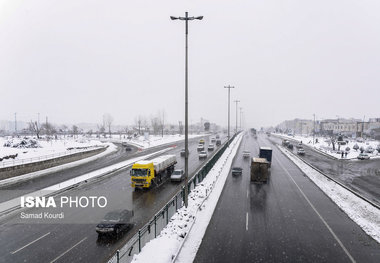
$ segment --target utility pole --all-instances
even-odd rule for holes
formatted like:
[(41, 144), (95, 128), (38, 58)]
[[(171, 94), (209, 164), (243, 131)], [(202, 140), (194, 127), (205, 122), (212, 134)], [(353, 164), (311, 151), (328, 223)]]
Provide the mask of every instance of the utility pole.
[(239, 124), (240, 127), (240, 131), (242, 128), (242, 107), (240, 107), (240, 126)]
[(313, 129), (314, 127), (313, 136), (313, 144), (314, 146), (315, 138), (315, 114), (313, 114), (314, 118), (314, 124)]
[(237, 130), (238, 125), (237, 127), (238, 117), (238, 103), (241, 101), (238, 100), (233, 101), (236, 103), (236, 126), (235, 133), (237, 133), (238, 129)]
[(227, 142), (229, 146), (230, 134), (230, 89), (233, 88), (234, 88), (234, 86), (230, 86), (231, 85), (223, 87), (228, 89), (228, 142)]
[(188, 21), (195, 20), (202, 20), (204, 16), (190, 17), (188, 16), (188, 12), (185, 12), (185, 16), (183, 17), (178, 17), (170, 16), (171, 20), (180, 20), (185, 21), (185, 189), (184, 193), (185, 197), (184, 198), (185, 206), (187, 209), (188, 205), (188, 151)]

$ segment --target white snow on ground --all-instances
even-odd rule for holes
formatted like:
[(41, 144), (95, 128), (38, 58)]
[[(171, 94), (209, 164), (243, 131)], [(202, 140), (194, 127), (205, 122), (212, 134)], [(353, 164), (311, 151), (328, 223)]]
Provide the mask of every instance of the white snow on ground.
[[(135, 162), (146, 159), (154, 155), (158, 154), (163, 153), (172, 149), (171, 147), (155, 152), (147, 155), (138, 157), (118, 163), (104, 168), (99, 169), (89, 173), (68, 180), (45, 188), (31, 193), (26, 194), (29, 196), (40, 197), (45, 195), (48, 193), (52, 193), (66, 188), (84, 181), (98, 177), (115, 171), (120, 169), (125, 168), (131, 165)], [(0, 213), (2, 212), (20, 205), (20, 198), (14, 198), (14, 199), (1, 203), (0, 204)]]
[[(57, 157), (70, 154), (81, 151), (85, 151), (99, 147), (103, 147), (107, 145), (97, 140), (89, 140), (85, 137), (73, 138), (52, 139), (48, 141), (43, 139), (37, 140), (36, 148), (17, 147), (13, 147), (21, 144), (22, 142), (27, 143), (33, 139), (30, 137), (15, 138), (7, 137), (8, 138), (0, 137), (0, 156), (3, 160), (0, 163), (0, 167), (12, 166), (16, 164), (33, 162)], [(3, 159), (5, 156), (13, 155), (18, 154), (14, 159)], [(6, 143), (12, 146), (10, 147), (5, 147)]]
[[(337, 143), (335, 146), (336, 151), (333, 151), (332, 145), (329, 138), (316, 136), (315, 138), (318, 139), (318, 143), (313, 144), (313, 136), (297, 135), (291, 136), (283, 134), (278, 134), (274, 133), (274, 134), (282, 137), (296, 140), (300, 142), (301, 141), (304, 146), (308, 146), (331, 156), (336, 158), (341, 159), (341, 153), (337, 153), (338, 147)], [(356, 143), (359, 147), (363, 147), (365, 149), (370, 146), (374, 149), (374, 153), (367, 153), (370, 155), (371, 159), (376, 158), (380, 158), (380, 153), (376, 149), (380, 144), (380, 142), (375, 140), (367, 140), (363, 142), (358, 142), (353, 139), (350, 139), (347, 145), (341, 145), (340, 150), (345, 150), (347, 146), (351, 149), (348, 152), (347, 157), (343, 158), (352, 159), (356, 159), (360, 152), (360, 150), (354, 150), (353, 147)]]
[[(145, 149), (158, 146), (165, 144), (172, 143), (184, 140), (186, 136), (177, 134), (175, 135), (167, 135), (161, 136), (149, 135), (148, 139), (146, 140), (144, 136), (139, 136), (130, 140), (126, 139), (121, 139), (115, 138), (107, 139), (113, 142), (126, 142), (129, 144), (134, 145), (140, 148)], [(199, 137), (206, 136), (209, 134), (189, 134), (189, 139)]]
[(333, 181), (329, 179), (300, 160), (284, 148), (280, 146), (281, 151), (291, 159), (313, 182), (334, 202), (355, 222), (369, 235), (379, 243), (380, 243), (380, 210), (363, 200)]
[(139, 254), (134, 256), (132, 262), (145, 262), (166, 263), (171, 262), (178, 253), (177, 262), (192, 262), (196, 254), (222, 191), (231, 166), (241, 141), (242, 135), (241, 133), (231, 144), (226, 150), (203, 181), (189, 194), (189, 204), (187, 208), (183, 207), (174, 214), (169, 223), (161, 232), (159, 236), (147, 243)]
[(14, 177), (1, 180), (0, 181), (0, 186), (5, 186), (25, 181), (44, 175), (70, 168), (87, 163), (100, 158), (111, 153), (116, 151), (118, 149), (117, 148), (114, 144), (110, 143), (106, 143), (107, 149), (104, 151), (98, 154), (76, 161), (57, 166), (42, 170), (22, 175)]

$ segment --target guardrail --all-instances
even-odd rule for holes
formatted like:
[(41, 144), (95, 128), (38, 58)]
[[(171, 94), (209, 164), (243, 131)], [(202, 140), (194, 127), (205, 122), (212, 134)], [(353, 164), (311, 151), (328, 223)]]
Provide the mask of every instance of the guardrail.
[(22, 159), (7, 161), (1, 161), (0, 164), (0, 168), (3, 168), (26, 164), (49, 160), (65, 156), (67, 156), (78, 153), (90, 151), (102, 148), (105, 146), (96, 146), (89, 149), (84, 150), (82, 149), (75, 149), (68, 151), (53, 154), (30, 158)]
[[(169, 222), (169, 219), (184, 205), (185, 189), (183, 186), (182, 189), (161, 209), (155, 214), (153, 218), (138, 231), (127, 243), (120, 247), (116, 252), (106, 263), (119, 263), (121, 259), (123, 262), (130, 262), (133, 258), (134, 255), (140, 253), (145, 244), (152, 239), (156, 238)], [(233, 141), (236, 136), (236, 133), (229, 141), (225, 142), (221, 148), (216, 152), (210, 160), (199, 169), (189, 181), (188, 186), (188, 194), (200, 183), (201, 183), (208, 173), (224, 152), (228, 146), (229, 142)]]

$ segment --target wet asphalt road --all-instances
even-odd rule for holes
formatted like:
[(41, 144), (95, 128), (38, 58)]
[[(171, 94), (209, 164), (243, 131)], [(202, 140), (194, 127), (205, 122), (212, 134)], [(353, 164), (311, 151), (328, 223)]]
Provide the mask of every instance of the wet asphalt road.
[[(245, 135), (235, 160), (232, 166), (241, 166), (243, 170), (243, 176), (235, 176), (229, 175), (194, 262), (315, 262), (379, 262), (380, 254), (380, 245), (370, 237), (343, 212), (285, 156), (269, 141), (265, 135), (259, 135), (257, 142), (249, 135)], [(258, 156), (259, 146), (271, 146), (273, 150), (273, 159), (269, 183), (258, 185), (250, 182), (249, 173), (249, 161), (242, 158), (242, 150), (251, 150), (251, 156)]]
[[(380, 159), (364, 160), (356, 160), (335, 159), (322, 154), (315, 151), (306, 146), (304, 147), (306, 155), (299, 157), (310, 163), (325, 173), (341, 182), (352, 189), (361, 194), (370, 200), (380, 205)], [(270, 140), (279, 144), (281, 144), (281, 139), (275, 136), (271, 136)], [(296, 147), (294, 147), (293, 152), (296, 153)]]
[[(171, 145), (176, 145), (179, 147), (184, 147), (184, 142), (176, 142), (159, 146), (142, 151), (138, 151), (137, 147), (131, 145), (132, 151), (126, 151), (124, 147), (118, 143), (114, 143), (117, 147), (117, 151), (96, 160), (70, 168), (38, 177), (27, 181), (0, 188), (0, 203), (44, 188), (82, 175), (129, 159), (149, 154), (166, 148)], [(198, 142), (199, 138), (189, 139), (191, 141)]]
[[(121, 244), (132, 237), (134, 233), (153, 217), (156, 212), (180, 189), (181, 184), (168, 182), (159, 187), (145, 191), (136, 191), (130, 187), (129, 168), (93, 183), (75, 188), (62, 194), (66, 196), (105, 196), (109, 202), (105, 209), (97, 208), (38, 208), (26, 210), (27, 213), (38, 213), (42, 211), (55, 212), (64, 212), (65, 218), (58, 221), (52, 220), (20, 219), (20, 212), (0, 222), (0, 262), (50, 262), (56, 260), (55, 262), (103, 262), (108, 259)], [(117, 239), (98, 239), (95, 227), (108, 211), (121, 208), (134, 210), (135, 227)], [(190, 153), (189, 158), (189, 174), (194, 172), (206, 161), (199, 161), (196, 149), (199, 138), (191, 140), (189, 144)], [(180, 155), (180, 151), (184, 143), (164, 154), (176, 154), (178, 163), (175, 167), (179, 169), (184, 167), (184, 160)], [(207, 146), (208, 138), (205, 140)]]

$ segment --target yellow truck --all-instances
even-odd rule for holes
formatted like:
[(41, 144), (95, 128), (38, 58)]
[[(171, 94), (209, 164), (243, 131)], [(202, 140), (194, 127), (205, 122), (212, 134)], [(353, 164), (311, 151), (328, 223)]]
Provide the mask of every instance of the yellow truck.
[(150, 188), (156, 185), (160, 185), (165, 177), (169, 177), (174, 170), (175, 164), (177, 163), (175, 155), (166, 155), (160, 156), (155, 158), (151, 160), (147, 160), (139, 161), (133, 164), (131, 171), (131, 186), (135, 188)]

